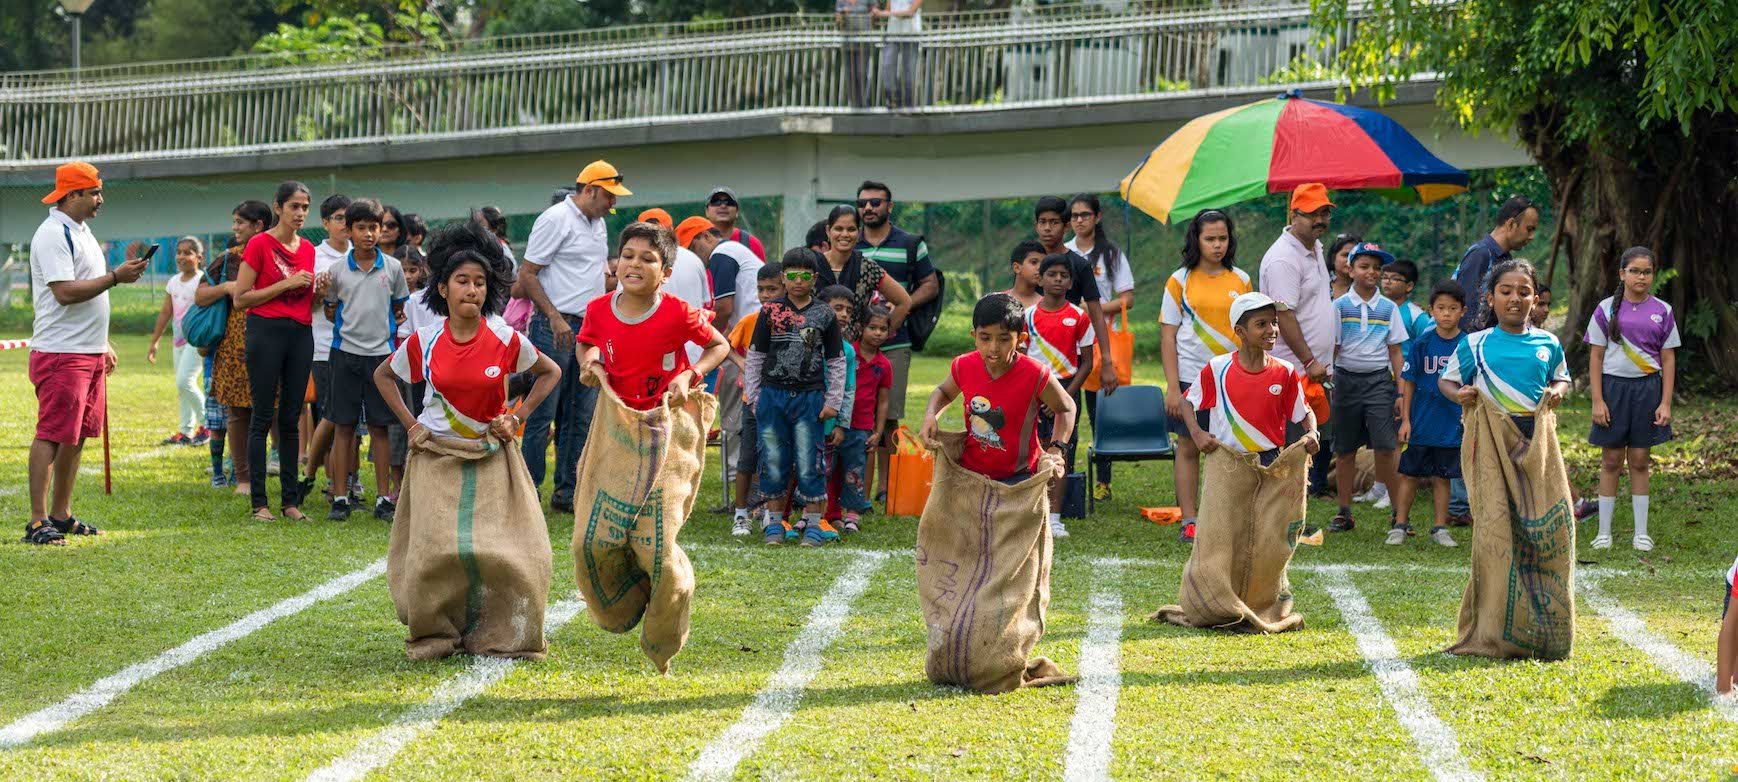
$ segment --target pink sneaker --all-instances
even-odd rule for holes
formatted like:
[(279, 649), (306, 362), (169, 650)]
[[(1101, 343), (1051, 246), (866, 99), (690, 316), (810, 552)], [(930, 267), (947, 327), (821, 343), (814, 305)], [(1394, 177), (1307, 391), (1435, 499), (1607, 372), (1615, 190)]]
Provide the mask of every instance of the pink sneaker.
[(856, 513), (847, 512), (843, 514), (843, 531), (847, 534), (854, 534), (860, 530), (860, 515)]

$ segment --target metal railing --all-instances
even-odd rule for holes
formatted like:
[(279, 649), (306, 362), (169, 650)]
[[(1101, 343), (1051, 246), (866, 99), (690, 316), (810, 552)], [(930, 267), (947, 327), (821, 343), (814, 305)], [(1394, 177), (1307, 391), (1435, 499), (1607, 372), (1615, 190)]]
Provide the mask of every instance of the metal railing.
[(452, 51), (362, 50), (356, 61), (266, 68), (252, 58), (134, 66), (69, 75), (55, 72), (15, 75), (0, 83), (0, 165), (44, 165), (77, 156), (97, 161), (236, 155), (422, 140), (452, 139), (780, 112), (958, 111), (965, 107), (1002, 108), (1081, 103), (1324, 81), (1326, 66), (1357, 30), (1314, 31), (1307, 6), (1184, 12), (1136, 3), (1121, 13), (1087, 6), (955, 14), (925, 18), (921, 34), (839, 33), (829, 15), (786, 15), (701, 24), (667, 25), (492, 39)]

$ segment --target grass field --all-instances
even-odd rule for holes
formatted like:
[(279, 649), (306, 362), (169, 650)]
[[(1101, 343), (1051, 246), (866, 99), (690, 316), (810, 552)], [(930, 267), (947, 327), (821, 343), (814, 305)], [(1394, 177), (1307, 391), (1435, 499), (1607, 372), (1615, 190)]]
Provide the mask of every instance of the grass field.
[[(53, 550), (16, 542), (28, 512), (23, 473), (35, 414), (22, 351), (0, 352), (0, 515), (8, 520), (0, 559), (0, 778), (453, 779), (839, 778), (1711, 779), (1735, 774), (1738, 707), (1709, 698), (1722, 575), (1732, 556), (1729, 522), (1738, 506), (1732, 480), (1661, 478), (1653, 489), (1655, 553), (1589, 550), (1583, 529), (1577, 647), (1570, 661), (1548, 664), (1449, 658), (1470, 549), (1439, 549), (1418, 538), (1398, 550), (1382, 546), (1381, 512), (1362, 510), (1359, 530), (1299, 551), (1292, 576), (1305, 630), (1275, 637), (1230, 636), (1149, 624), (1145, 614), (1174, 599), (1187, 548), (1170, 528), (1139, 521), (1135, 506), (1172, 503), (1169, 465), (1120, 466), (1116, 497), (1057, 546), (1049, 624), (1038, 650), (1086, 677), (1082, 684), (985, 698), (931, 685), (924, 678), (925, 635), (916, 607), (912, 519), (872, 519), (862, 535), (829, 549), (767, 548), (729, 538), (727, 517), (697, 513), (681, 534), (698, 572), (692, 638), (669, 677), (656, 676), (632, 637), (603, 634), (574, 602), (569, 515), (548, 516), (556, 548), (549, 659), (521, 666), (468, 659), (409, 663), (380, 568), (387, 527), (361, 515), (346, 523), (253, 523), (242, 498), (206, 487), (205, 450), (161, 448), (175, 405), (169, 365), (145, 365), (143, 338), (124, 337), (111, 397), (116, 494), (103, 497), (98, 470), (83, 476), (74, 509), (110, 534)], [(1725, 403), (1680, 410), (1682, 440), (1692, 441), (1732, 411)], [(917, 411), (945, 364), (920, 360), (908, 409)], [(1586, 400), (1571, 403), (1562, 429), (1578, 435), (1587, 428)], [(720, 492), (714, 467), (701, 497), (710, 507)], [(85, 464), (100, 469), (100, 447), (93, 440)], [(1618, 539), (1627, 541), (1628, 511), (1620, 512)], [(1332, 509), (1316, 502), (1311, 518), (1326, 520)]]

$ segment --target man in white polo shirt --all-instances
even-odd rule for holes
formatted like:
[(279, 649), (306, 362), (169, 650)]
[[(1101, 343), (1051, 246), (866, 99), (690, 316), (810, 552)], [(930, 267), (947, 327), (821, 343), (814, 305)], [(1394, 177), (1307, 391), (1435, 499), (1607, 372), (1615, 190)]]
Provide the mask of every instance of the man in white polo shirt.
[[(1306, 183), (1295, 187), (1288, 209), (1289, 223), (1262, 258), (1259, 277), (1260, 292), (1290, 308), (1279, 313), (1280, 339), (1271, 354), (1290, 362), (1317, 384), (1327, 383), (1338, 327), (1321, 239), (1327, 230), (1334, 208), (1324, 184)], [(1323, 448), (1314, 458), (1310, 476), (1311, 492), (1326, 491), (1325, 481), (1331, 449)], [(1315, 529), (1312, 524), (1306, 528), (1306, 536)]]
[(64, 545), (66, 535), (97, 535), (100, 530), (73, 517), (70, 506), (84, 440), (101, 434), (105, 412), (106, 376), (116, 364), (116, 354), (108, 342), (110, 307), (107, 291), (120, 284), (138, 281), (147, 262), (133, 257), (114, 270), (108, 270), (102, 248), (86, 223), (103, 205), (102, 182), (96, 169), (88, 163), (72, 162), (56, 168), (56, 189), (41, 201), (53, 206), (32, 239), (30, 260), (34, 295), (34, 319), (28, 372), (39, 402), (38, 420), (29, 455), (28, 480), (32, 514), (23, 540), (31, 544)]
[(540, 486), (544, 477), (549, 428), (553, 421), (557, 429), (555, 485), (550, 507), (558, 511), (572, 512), (578, 458), (584, 446), (598, 390), (582, 383), (576, 359), (575, 341), (587, 303), (604, 292), (610, 250), (605, 221), (619, 196), (631, 196), (615, 166), (600, 160), (588, 164), (576, 178), (577, 192), (547, 208), (536, 220), (526, 244), (513, 295), (533, 301), (535, 310), (528, 327), (528, 336), (535, 347), (555, 360), (562, 370), (561, 385), (528, 417), (522, 450), (534, 483)]

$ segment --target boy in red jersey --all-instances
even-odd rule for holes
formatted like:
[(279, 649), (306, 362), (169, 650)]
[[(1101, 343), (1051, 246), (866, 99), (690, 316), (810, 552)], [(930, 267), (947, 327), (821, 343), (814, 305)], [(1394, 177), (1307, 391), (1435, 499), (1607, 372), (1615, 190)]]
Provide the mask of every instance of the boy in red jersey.
[[(1094, 356), (1090, 348), (1095, 341), (1090, 319), (1085, 310), (1067, 301), (1066, 293), (1073, 288), (1073, 264), (1065, 253), (1046, 255), (1040, 263), (1041, 300), (1025, 311), (1027, 338), (1026, 354), (1048, 367), (1063, 386), (1070, 400), (1078, 407), (1080, 390), (1086, 378), (1091, 376)], [(1056, 429), (1054, 417), (1040, 412), (1039, 435), (1045, 441), (1063, 442), (1064, 475), (1073, 471), (1076, 436), (1074, 429)], [(1057, 481), (1050, 488), (1051, 505), (1048, 521), (1054, 538), (1065, 538), (1069, 534), (1061, 519), (1060, 509), (1065, 482)]]

